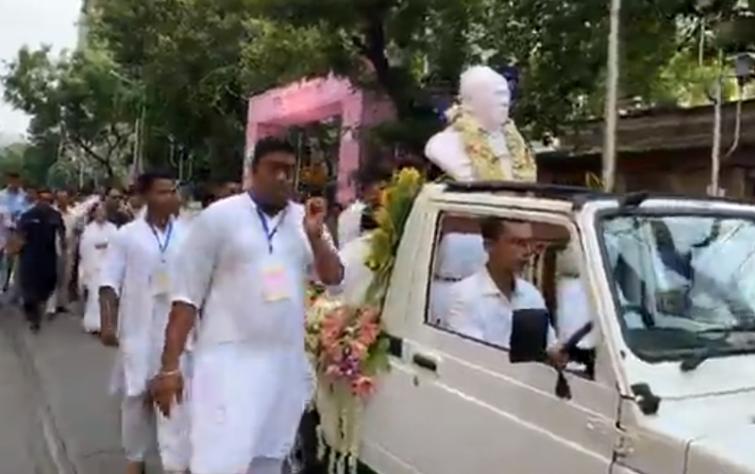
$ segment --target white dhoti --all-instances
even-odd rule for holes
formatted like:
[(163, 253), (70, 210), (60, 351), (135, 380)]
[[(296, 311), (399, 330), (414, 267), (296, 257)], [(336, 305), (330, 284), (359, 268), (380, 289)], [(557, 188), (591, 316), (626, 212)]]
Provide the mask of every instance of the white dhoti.
[(127, 396), (124, 387), (123, 365), (119, 356), (116, 361), (115, 369), (110, 389), (123, 395), (121, 406), (121, 428), (122, 444), (128, 462), (143, 462), (147, 452), (157, 446), (164, 472), (183, 472), (188, 469), (190, 458), (190, 426), (189, 409), (191, 377), (192, 371), (189, 354), (182, 356), (181, 366), (185, 381), (185, 387), (182, 403), (172, 406), (170, 417), (166, 418), (154, 405), (148, 406), (144, 404), (144, 396)]
[(291, 450), (301, 417), (313, 391), (313, 378), (303, 351), (263, 348), (255, 348), (252, 344), (226, 343), (199, 349), (194, 353), (194, 376), (192, 382), (191, 415), (191, 473), (196, 474), (230, 474), (250, 472), (268, 472), (260, 469), (274, 469), (269, 472), (278, 472), (283, 460)]
[(130, 462), (143, 462), (149, 450), (153, 447), (155, 442), (154, 414), (153, 407), (145, 405), (144, 398), (140, 396), (134, 397), (124, 396), (121, 402), (121, 437), (122, 445), (126, 458)]
[(101, 328), (99, 300), (99, 288), (94, 285), (91, 287), (87, 288), (87, 293), (85, 307), (85, 311), (83, 321), (84, 330), (91, 333), (95, 332), (99, 332)]
[[(156, 408), (156, 415), (157, 441), (162, 465), (164, 471), (184, 472), (189, 468), (191, 454), (190, 441), (189, 390), (185, 390), (183, 403), (172, 406), (169, 419), (167, 418)], [(191, 382), (186, 380), (187, 386)]]

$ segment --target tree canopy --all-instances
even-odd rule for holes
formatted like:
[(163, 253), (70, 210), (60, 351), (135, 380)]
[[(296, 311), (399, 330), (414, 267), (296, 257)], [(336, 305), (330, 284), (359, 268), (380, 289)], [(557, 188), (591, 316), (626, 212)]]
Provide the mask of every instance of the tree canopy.
[[(21, 50), (4, 78), (7, 100), (32, 115), (32, 140), (62, 143), (60, 156), (83, 156), (112, 177), (120, 174), (139, 148), (149, 163), (191, 169), (183, 175), (228, 179), (240, 176), (248, 96), (297, 79), (332, 73), (350, 78), (353, 83), (383, 93), (394, 105), (399, 119), (374, 130), (378, 138), (418, 153), (428, 136), (443, 124), (437, 109), (455, 95), (459, 74), (467, 65), (483, 63), (504, 71), (518, 84), (514, 116), (531, 139), (558, 134), (563, 126), (602, 114), (609, 2), (601, 0), (282, 0), (93, 0), (87, 3), (88, 48), (56, 59), (46, 50)], [(621, 31), (621, 96), (624, 102), (647, 106), (660, 103), (695, 104), (708, 102), (710, 84), (721, 72), (718, 51), (729, 52), (755, 46), (746, 18), (752, 18), (738, 0), (623, 0)], [(133, 143), (137, 120), (141, 131), (139, 143)]]
[(90, 167), (101, 170), (111, 181), (123, 174), (124, 165), (131, 157), (132, 146), (130, 146), (132, 124), (136, 115), (136, 92), (119, 73), (119, 68), (106, 50), (82, 50), (69, 56), (65, 54), (58, 58), (52, 58), (48, 48), (32, 51), (24, 47), (10, 66), (3, 80), (5, 87), (5, 98), (13, 105), (31, 115), (30, 134), (33, 143), (56, 143), (62, 147), (52, 156), (54, 162), (56, 158), (77, 159), (85, 161)]

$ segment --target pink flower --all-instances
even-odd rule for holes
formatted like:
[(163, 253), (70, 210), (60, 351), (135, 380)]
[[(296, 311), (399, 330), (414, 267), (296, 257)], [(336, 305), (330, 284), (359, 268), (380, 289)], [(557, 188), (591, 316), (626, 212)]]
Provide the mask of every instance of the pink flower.
[(329, 365), (326, 369), (325, 374), (328, 378), (329, 377), (337, 378), (342, 376), (341, 370), (339, 366), (337, 365)]
[(359, 376), (356, 380), (352, 382), (351, 387), (353, 394), (360, 397), (365, 398), (373, 393), (375, 388), (372, 378), (365, 376)]
[(370, 323), (363, 326), (360, 330), (358, 337), (358, 341), (362, 344), (367, 347), (371, 346), (377, 338), (380, 332), (380, 328), (378, 324), (374, 323)]
[(359, 315), (358, 320), (360, 327), (366, 324), (373, 323), (377, 322), (379, 318), (379, 313), (376, 309), (371, 307), (367, 307), (359, 311)]
[(360, 340), (351, 341), (349, 345), (350, 352), (353, 356), (359, 360), (363, 360), (367, 353), (368, 345), (364, 344)]

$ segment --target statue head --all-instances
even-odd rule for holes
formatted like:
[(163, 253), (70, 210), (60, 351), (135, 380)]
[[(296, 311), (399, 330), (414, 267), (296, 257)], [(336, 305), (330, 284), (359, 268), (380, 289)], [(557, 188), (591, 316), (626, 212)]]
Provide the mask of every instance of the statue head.
[(460, 80), (460, 97), (462, 106), (474, 116), (486, 130), (491, 130), (499, 129), (509, 120), (510, 92), (508, 84), (503, 76), (487, 66), (474, 66), (462, 73)]

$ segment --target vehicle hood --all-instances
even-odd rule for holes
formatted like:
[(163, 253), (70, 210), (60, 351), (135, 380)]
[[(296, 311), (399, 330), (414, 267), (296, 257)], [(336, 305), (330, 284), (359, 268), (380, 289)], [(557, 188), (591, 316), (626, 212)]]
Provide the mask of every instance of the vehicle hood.
[(755, 473), (755, 425), (749, 425), (704, 437), (691, 442), (688, 450), (685, 474), (704, 474), (719, 473), (736, 474)]
[(728, 474), (755, 473), (755, 403), (755, 391), (749, 390), (739, 392), (719, 394), (680, 399), (662, 399), (658, 414), (645, 418), (645, 424), (650, 429), (682, 442), (688, 445), (685, 474), (701, 474), (724, 473)]

